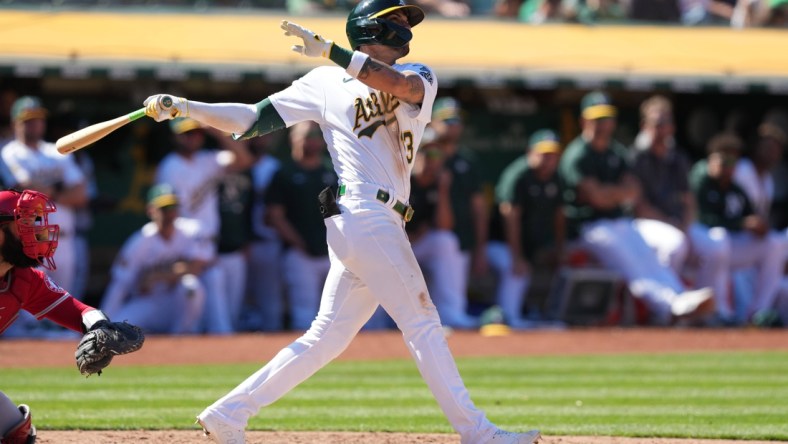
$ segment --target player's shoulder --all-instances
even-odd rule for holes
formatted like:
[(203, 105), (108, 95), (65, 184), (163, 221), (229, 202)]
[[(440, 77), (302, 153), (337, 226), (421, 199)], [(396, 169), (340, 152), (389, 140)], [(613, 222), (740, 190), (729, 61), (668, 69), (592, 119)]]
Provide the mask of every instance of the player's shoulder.
[(437, 81), (437, 77), (432, 69), (426, 65), (421, 63), (410, 62), (395, 65), (395, 69), (402, 72), (413, 72), (419, 75), (425, 79), (430, 85), (435, 85)]
[(127, 244), (133, 244), (138, 242), (142, 239), (146, 239), (158, 235), (159, 229), (155, 222), (148, 222), (136, 233), (135, 233), (128, 239)]
[(15, 139), (8, 142), (0, 148), (0, 153), (3, 157), (12, 156), (17, 156), (21, 155), (24, 151), (25, 146)]
[(54, 283), (44, 272), (36, 268), (24, 267), (14, 267), (11, 271), (11, 292), (15, 290), (24, 292), (32, 288), (36, 288), (42, 284), (44, 284), (53, 291), (60, 292), (64, 292), (61, 288)]
[(341, 78), (346, 75), (345, 70), (338, 66), (324, 65), (326, 66), (319, 66), (312, 69), (299, 79), (299, 81), (311, 84), (322, 84), (334, 82), (336, 79)]
[(178, 217), (175, 221), (175, 227), (177, 231), (178, 231), (187, 237), (193, 237), (197, 236), (200, 232), (200, 221), (190, 218), (182, 217)]
[(33, 282), (34, 281), (41, 281), (45, 278), (45, 274), (40, 270), (36, 268), (22, 267), (14, 267), (11, 271), (12, 278), (17, 281)]
[(56, 155), (60, 158), (68, 158), (72, 156), (68, 155), (63, 155), (58, 152), (55, 144), (51, 142), (41, 141), (39, 146), (39, 150), (43, 153), (48, 154), (46, 155), (52, 156)]

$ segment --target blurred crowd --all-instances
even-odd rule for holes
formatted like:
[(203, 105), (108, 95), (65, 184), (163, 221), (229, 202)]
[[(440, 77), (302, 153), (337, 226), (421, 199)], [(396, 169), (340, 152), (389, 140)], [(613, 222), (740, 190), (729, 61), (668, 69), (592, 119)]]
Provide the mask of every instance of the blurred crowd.
[[(743, 27), (767, 27), (776, 28), (788, 26), (788, 0), (417, 0), (413, 1), (428, 13), (449, 18), (482, 17), (494, 17), (534, 24), (561, 22), (590, 24), (599, 23), (653, 23), (695, 26), (700, 25)], [(347, 13), (356, 4), (357, 0), (5, 0), (5, 4), (12, 6), (75, 7), (132, 7), (193, 8), (200, 10), (215, 8), (278, 9), (287, 9), (289, 13), (311, 15), (329, 13)]]
[[(673, 104), (666, 96), (654, 95), (640, 104), (640, 130), (630, 147), (615, 140), (619, 109), (604, 91), (591, 91), (578, 104), (579, 135), (563, 144), (556, 128), (543, 128), (531, 133), (519, 156), (499, 173), (493, 196), (485, 192), (475, 155), (464, 147), (465, 113), (459, 100), (448, 95), (436, 99), (430, 124), (414, 161), (410, 201), (415, 213), (405, 227), (444, 325), (458, 329), (476, 329), (494, 321), (516, 329), (563, 327), (560, 317), (550, 307), (549, 296), (532, 291), (533, 279), (586, 267), (614, 271), (643, 314), (638, 322), (649, 325), (778, 326), (788, 323), (788, 229), (776, 222), (787, 210), (774, 203), (788, 182), (784, 156), (788, 140), (788, 115), (783, 109), (767, 113), (752, 135), (725, 130), (708, 138), (705, 157), (693, 163), (676, 141)], [(340, 192), (319, 126), (304, 122), (287, 129), (287, 157), (273, 155), (281, 141), (271, 135), (240, 141), (188, 118), (170, 120), (171, 150), (158, 164), (146, 195), (148, 221), (125, 241), (111, 265), (109, 282), (98, 304), (112, 319), (125, 319), (154, 334), (228, 334), (240, 331), (306, 330), (316, 314), (330, 261), (317, 196), (326, 186)], [(84, 297), (89, 276), (87, 234), (92, 228), (90, 204), (97, 191), (88, 149), (64, 157), (45, 139), (48, 111), (38, 97), (22, 96), (9, 105), (11, 120), (0, 146), (0, 177), (4, 186), (41, 191), (52, 197), (59, 209), (51, 218), (61, 227), (53, 279), (79, 299)], [(389, 317), (379, 309), (365, 329), (395, 328)], [(473, 307), (469, 295), (489, 279), (483, 307)], [(33, 323), (21, 321), (7, 335), (30, 336)]]

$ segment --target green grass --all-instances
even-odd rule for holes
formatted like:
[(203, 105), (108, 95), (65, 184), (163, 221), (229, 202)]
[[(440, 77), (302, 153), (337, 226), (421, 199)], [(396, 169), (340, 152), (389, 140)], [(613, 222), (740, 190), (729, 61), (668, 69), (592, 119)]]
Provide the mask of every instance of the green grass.
[[(788, 440), (788, 352), (747, 352), (702, 354), (486, 358), (458, 360), (460, 370), (474, 400), (499, 425), (516, 431), (538, 426), (547, 435), (603, 435)], [(36, 425), (43, 429), (150, 429), (193, 428), (193, 416), (257, 369), (254, 365), (218, 365), (210, 366), (110, 367), (102, 377), (81, 378), (75, 369), (0, 369), (0, 389), (15, 401), (32, 405)], [(334, 362), (250, 421), (250, 429), (445, 432), (452, 432), (411, 360), (363, 362)]]

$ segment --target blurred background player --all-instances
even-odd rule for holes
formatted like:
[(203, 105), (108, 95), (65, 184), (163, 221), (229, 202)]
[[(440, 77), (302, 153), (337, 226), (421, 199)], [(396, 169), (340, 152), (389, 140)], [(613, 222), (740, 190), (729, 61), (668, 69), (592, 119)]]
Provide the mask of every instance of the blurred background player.
[(581, 104), (581, 134), (566, 148), (559, 164), (559, 174), (564, 186), (564, 209), (567, 220), (567, 237), (592, 253), (595, 258), (609, 269), (621, 273), (632, 295), (644, 301), (649, 310), (653, 323), (664, 325), (671, 324), (681, 318), (704, 318), (713, 307), (713, 292), (708, 288), (689, 292), (673, 270), (659, 262), (655, 253), (644, 240), (628, 213), (640, 197), (641, 189), (627, 162), (626, 148), (612, 138), (616, 124), (615, 117), (617, 111), (606, 94), (595, 90), (583, 97)]
[(482, 188), (481, 178), (478, 169), (478, 163), (469, 151), (464, 149), (461, 144), (464, 128), (460, 104), (457, 100), (451, 97), (435, 99), (430, 126), (434, 130), (438, 145), (445, 153), (444, 165), (451, 173), (451, 204), (454, 220), (453, 230), (459, 241), (460, 253), (444, 258), (452, 265), (454, 270), (449, 279), (456, 287), (454, 292), (467, 296), (469, 279), (479, 279), (484, 277), (488, 270), (486, 251), (489, 222), (489, 209)]
[[(661, 263), (672, 268), (678, 273), (682, 272), (690, 250), (690, 242), (686, 234), (696, 215), (695, 203), (689, 188), (688, 182), (690, 163), (683, 150), (676, 146), (675, 137), (675, 129), (671, 102), (663, 96), (652, 96), (642, 103), (640, 109), (640, 130), (631, 149), (633, 174), (638, 178), (642, 193), (635, 203), (633, 210), (637, 230), (648, 244), (654, 249)], [(710, 280), (702, 270), (697, 285), (710, 286)], [(703, 253), (703, 263), (708, 266), (713, 261)]]
[[(552, 130), (544, 129), (535, 132), (529, 139), (525, 155), (518, 158), (507, 167), (501, 176), (496, 188), (498, 206), (495, 210), (500, 212), (505, 243), (500, 246), (491, 243), (489, 259), (491, 264), (499, 273), (499, 285), (496, 298), (507, 324), (515, 328), (526, 328), (538, 326), (534, 321), (522, 319), (523, 303), (527, 295), (533, 271), (537, 268), (552, 275), (562, 254), (565, 234), (561, 187), (557, 171), (561, 150), (557, 135)], [(541, 304), (534, 304), (538, 310)]]
[(326, 237), (326, 230), (316, 197), (324, 188), (335, 185), (338, 179), (325, 156), (326, 147), (320, 127), (315, 122), (302, 122), (292, 126), (289, 131), (291, 147), (292, 161), (284, 163), (274, 176), (266, 194), (266, 201), (269, 223), (277, 232), (284, 245), (284, 255), (282, 261), (282, 269), (286, 290), (290, 323), (290, 328), (296, 330), (307, 330), (318, 312), (321, 296), (321, 291), (330, 267)]
[[(224, 278), (220, 267), (215, 266), (220, 228), (220, 219), (218, 187), (223, 177), (230, 172), (242, 171), (250, 167), (253, 160), (244, 143), (233, 140), (230, 136), (211, 128), (204, 128), (196, 121), (186, 118), (171, 120), (170, 126), (174, 139), (174, 150), (161, 161), (156, 172), (156, 182), (170, 184), (174, 189), (180, 203), (181, 216), (196, 220), (199, 224), (199, 236), (211, 242), (214, 246), (214, 255), (209, 260), (209, 264), (201, 276), (206, 296), (206, 306), (204, 312), (204, 329), (207, 333), (218, 334), (232, 334), (236, 321), (231, 318), (230, 307), (235, 304), (227, 300), (230, 296), (222, 285)], [(205, 148), (207, 130), (222, 148), (216, 150)]]
[[(76, 227), (75, 212), (88, 204), (87, 182), (81, 170), (71, 155), (63, 155), (57, 152), (54, 144), (43, 140), (45, 134), (47, 111), (42, 105), (40, 99), (30, 96), (24, 96), (15, 101), (11, 110), (13, 133), (15, 138), (1, 149), (0, 154), (10, 176), (4, 179), (5, 185), (15, 188), (36, 190), (48, 196), (56, 204), (58, 212), (52, 215), (52, 223), (57, 223), (60, 228), (58, 243), (59, 247), (56, 254), (57, 269), (48, 269), (47, 273), (66, 288), (72, 289), (76, 274), (76, 252), (75, 243)], [(81, 299), (83, 294), (73, 295)]]
[[(710, 140), (708, 146), (708, 159), (697, 163), (692, 169), (691, 182), (699, 210), (697, 231), (707, 230), (706, 240), (722, 244), (727, 252), (727, 273), (720, 276), (721, 281), (719, 287), (725, 292), (716, 299), (724, 308), (719, 312), (729, 318), (723, 320), (734, 323), (752, 321), (760, 313), (773, 310), (783, 274), (785, 255), (783, 248), (783, 233), (771, 232), (767, 220), (761, 215), (756, 213), (745, 192), (733, 180), (734, 173), (742, 148), (742, 141), (734, 135), (721, 133)], [(758, 277), (748, 290), (743, 304), (743, 319), (734, 318), (733, 300), (728, 290), (732, 270), (754, 267)]]
[(220, 228), (217, 247), (218, 251), (216, 266), (220, 270), (221, 282), (220, 287), (225, 290), (228, 309), (234, 332), (242, 329), (241, 315), (247, 292), (247, 282), (249, 250), (252, 240), (251, 213), (254, 197), (254, 192), (251, 173), (248, 169), (240, 171), (229, 171), (223, 176), (218, 189), (219, 199)]
[(126, 319), (150, 333), (169, 334), (196, 333), (199, 327), (205, 297), (203, 288), (198, 278), (212, 257), (214, 247), (199, 235), (199, 224), (196, 220), (179, 217), (179, 202), (172, 187), (167, 184), (158, 184), (149, 189), (147, 211), (151, 220), (125, 242), (116, 259), (111, 270), (111, 279), (103, 298), (101, 306), (102, 310), (114, 319)]

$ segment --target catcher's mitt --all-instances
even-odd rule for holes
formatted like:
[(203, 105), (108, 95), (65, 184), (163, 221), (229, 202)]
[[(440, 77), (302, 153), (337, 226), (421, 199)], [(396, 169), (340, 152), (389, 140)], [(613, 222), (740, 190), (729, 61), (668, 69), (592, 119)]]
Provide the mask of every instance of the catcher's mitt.
[(103, 369), (108, 366), (114, 356), (134, 352), (142, 347), (144, 340), (144, 334), (140, 328), (125, 322), (111, 322), (107, 320), (99, 320), (92, 325), (82, 338), (77, 348), (75, 355), (77, 366), (81, 374), (87, 377), (95, 373), (100, 375)]

